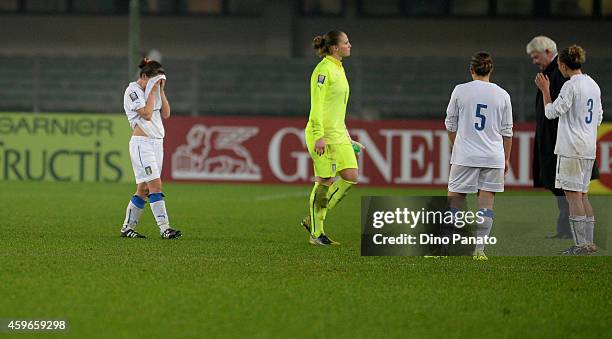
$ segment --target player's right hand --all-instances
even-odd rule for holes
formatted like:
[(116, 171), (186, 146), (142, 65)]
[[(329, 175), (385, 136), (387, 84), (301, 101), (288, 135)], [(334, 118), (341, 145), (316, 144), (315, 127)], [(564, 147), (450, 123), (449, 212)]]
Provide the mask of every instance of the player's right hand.
[(315, 143), (315, 152), (320, 156), (324, 154), (325, 150), (325, 142), (324, 138), (319, 138)]
[(507, 175), (510, 167), (510, 165), (509, 161), (507, 161), (505, 162), (504, 175)]
[(537, 87), (542, 91), (543, 91), (548, 88), (549, 88), (549, 82), (550, 84), (548, 77), (542, 73), (538, 73), (534, 81)]

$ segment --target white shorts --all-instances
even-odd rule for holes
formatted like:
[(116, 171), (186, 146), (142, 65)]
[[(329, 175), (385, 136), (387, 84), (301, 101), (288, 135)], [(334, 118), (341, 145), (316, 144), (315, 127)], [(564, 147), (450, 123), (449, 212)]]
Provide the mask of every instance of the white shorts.
[(129, 151), (136, 182), (138, 184), (145, 182), (149, 182), (155, 179), (160, 178), (163, 164), (163, 139), (156, 139), (143, 136), (132, 136), (132, 137), (129, 143)]
[(449, 192), (462, 193), (476, 193), (480, 190), (491, 192), (504, 192), (504, 168), (492, 168), (470, 167), (452, 164), (450, 171), (448, 187)]
[(559, 155), (557, 159), (555, 187), (561, 189), (568, 191), (580, 192), (587, 193), (589, 184), (591, 179), (592, 170), (595, 159), (587, 159), (571, 158)]

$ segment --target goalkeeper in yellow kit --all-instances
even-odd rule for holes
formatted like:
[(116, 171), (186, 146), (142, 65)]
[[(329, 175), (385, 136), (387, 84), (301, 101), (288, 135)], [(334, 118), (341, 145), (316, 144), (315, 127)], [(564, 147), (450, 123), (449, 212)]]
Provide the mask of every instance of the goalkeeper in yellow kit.
[[(301, 223), (310, 234), (310, 243), (317, 245), (330, 245), (339, 244), (332, 240), (325, 234), (324, 227), (325, 218), (328, 211), (334, 208), (352, 186), (357, 183), (358, 173), (358, 167), (356, 155), (363, 147), (360, 143), (351, 140), (345, 125), (345, 116), (347, 103), (349, 95), (349, 86), (342, 63), (342, 58), (350, 56), (351, 45), (346, 34), (339, 31), (331, 31), (322, 36), (316, 36), (313, 41), (314, 48), (322, 58), (321, 62), (317, 65), (312, 74), (310, 83), (311, 105), (309, 120), (305, 130), (306, 144), (314, 165), (315, 181), (309, 200), (309, 215), (304, 218)], [(336, 175), (342, 177), (334, 182)]]

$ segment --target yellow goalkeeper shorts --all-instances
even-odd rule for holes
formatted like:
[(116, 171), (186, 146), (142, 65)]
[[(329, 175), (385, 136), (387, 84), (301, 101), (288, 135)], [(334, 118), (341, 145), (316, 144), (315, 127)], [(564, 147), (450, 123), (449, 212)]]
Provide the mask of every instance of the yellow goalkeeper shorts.
[(318, 155), (315, 151), (313, 136), (306, 134), (306, 142), (309, 153), (313, 161), (314, 173), (317, 177), (325, 178), (336, 177), (340, 171), (350, 168), (358, 169), (358, 165), (356, 156), (352, 146), (350, 143), (335, 144), (326, 144), (324, 155)]

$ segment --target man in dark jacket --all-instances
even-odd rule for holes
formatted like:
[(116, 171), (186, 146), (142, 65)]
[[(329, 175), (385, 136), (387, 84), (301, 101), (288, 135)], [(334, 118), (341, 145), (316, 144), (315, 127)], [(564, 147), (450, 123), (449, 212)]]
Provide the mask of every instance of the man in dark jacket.
[[(555, 181), (557, 157), (554, 153), (557, 134), (558, 119), (549, 120), (545, 117), (542, 93), (537, 90), (535, 110), (536, 127), (532, 173), (535, 187), (544, 187), (552, 192), (556, 197), (559, 210), (559, 215), (557, 220), (556, 233), (548, 238), (559, 238), (568, 239), (572, 238), (569, 222), (569, 208), (563, 190), (555, 188)], [(557, 61), (557, 50), (555, 42), (550, 38), (543, 36), (537, 36), (527, 44), (526, 50), (533, 63), (540, 68), (541, 72), (549, 78), (551, 99), (555, 101), (563, 85), (569, 79), (565, 79), (558, 68)], [(592, 179), (596, 179), (598, 175), (597, 167), (594, 165)]]

